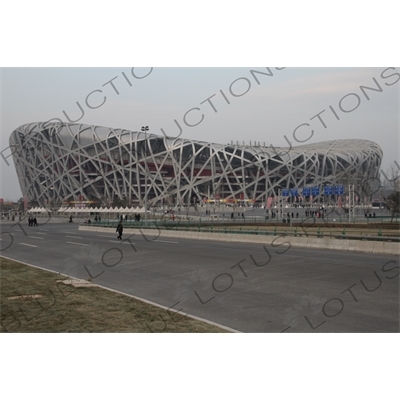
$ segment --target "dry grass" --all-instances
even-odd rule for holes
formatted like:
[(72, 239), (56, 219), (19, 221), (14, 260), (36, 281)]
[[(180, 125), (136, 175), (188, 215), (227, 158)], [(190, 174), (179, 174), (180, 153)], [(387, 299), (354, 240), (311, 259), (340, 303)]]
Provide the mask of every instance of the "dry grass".
[(56, 273), (45, 271), (0, 257), (1, 287), (1, 323), (0, 332), (139, 332), (145, 333), (154, 332), (195, 332), (199, 333), (206, 332), (214, 333), (226, 331), (212, 325), (177, 314), (172, 310), (168, 311), (132, 298), (97, 287), (81, 287), (77, 288), (56, 281), (67, 279)]
[[(277, 226), (261, 224), (257, 225), (248, 224), (244, 225), (219, 225), (215, 224), (214, 226), (206, 225), (202, 226), (200, 232), (226, 231), (227, 233), (234, 232), (252, 233), (255, 232), (266, 232), (279, 234), (306, 235), (314, 235), (318, 234), (331, 235), (342, 235), (344, 232), (346, 235), (361, 236), (378, 236), (399, 237), (400, 235), (399, 224), (394, 224), (388, 228), (387, 226), (384, 227), (367, 225), (345, 226), (325, 225), (321, 224), (309, 225), (302, 225), (296, 222), (291, 229), (289, 225), (281, 225)], [(198, 227), (193, 226), (190, 230), (198, 231)]]

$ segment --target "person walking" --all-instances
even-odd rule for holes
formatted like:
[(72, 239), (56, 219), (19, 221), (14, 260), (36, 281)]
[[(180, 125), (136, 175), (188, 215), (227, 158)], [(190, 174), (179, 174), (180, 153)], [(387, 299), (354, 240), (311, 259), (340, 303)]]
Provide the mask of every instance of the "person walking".
[(116, 232), (118, 232), (118, 236), (117, 239), (122, 240), (123, 227), (122, 222), (123, 221), (120, 221), (116, 229)]

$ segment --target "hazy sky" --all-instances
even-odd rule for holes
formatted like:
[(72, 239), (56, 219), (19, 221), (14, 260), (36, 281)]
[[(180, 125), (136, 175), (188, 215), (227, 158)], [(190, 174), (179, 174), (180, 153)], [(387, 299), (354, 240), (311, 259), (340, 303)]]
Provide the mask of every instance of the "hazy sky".
[[(141, 126), (148, 125), (151, 133), (162, 135), (162, 128), (167, 135), (177, 136), (179, 132), (175, 119), (183, 130), (181, 137), (218, 143), (259, 141), (276, 146), (287, 146), (284, 136), (294, 145), (300, 145), (300, 140), (310, 143), (336, 139), (367, 139), (378, 143), (384, 151), (383, 170), (399, 158), (399, 102), (400, 68), (287, 68), (277, 67), (218, 68), (138, 68), (124, 67), (120, 68), (6, 68), (2, 70), (2, 119), (1, 142), (3, 156), (7, 157), (11, 152), (6, 150), (11, 132), (23, 124), (59, 118), (67, 122), (64, 111), (71, 120), (79, 119), (79, 123), (134, 130), (140, 130)], [(11, 157), (9, 167), (1, 157), (1, 198), (15, 200), (22, 196)], [(378, 89), (378, 84), (382, 91), (362, 90), (359, 86), (366, 86)], [(293, 134), (298, 125), (307, 123), (311, 126), (302, 126)], [(76, 101), (82, 106), (84, 113), (78, 108)], [(251, 70), (267, 73), (273, 76), (264, 75)], [(312, 129), (314, 133), (310, 139)]]

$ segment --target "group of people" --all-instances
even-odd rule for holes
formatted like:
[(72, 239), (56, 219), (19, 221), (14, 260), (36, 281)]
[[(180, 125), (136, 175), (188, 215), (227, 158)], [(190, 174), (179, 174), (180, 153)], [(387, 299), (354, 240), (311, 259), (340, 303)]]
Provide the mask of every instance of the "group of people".
[(366, 211), (365, 216), (365, 218), (376, 218), (376, 213), (374, 212), (372, 216), (370, 212), (369, 215)]
[[(244, 213), (239, 214), (241, 213), (239, 212), (238, 211), (237, 215), (239, 219), (241, 215), (242, 219), (245, 219)], [(234, 219), (234, 212), (232, 212), (231, 215), (231, 219)], [(224, 214), (223, 215), (224, 217)]]
[[(122, 215), (118, 215), (117, 213), (117, 218), (120, 222), (121, 221), (125, 220), (127, 222), (129, 217), (129, 220), (132, 220), (132, 217), (127, 215), (127, 213), (125, 216), (121, 214)], [(140, 222), (141, 218), (141, 215), (138, 213), (137, 212), (134, 216), (134, 220), (138, 222)], [(100, 221), (100, 215), (99, 217), (99, 223)]]
[[(295, 214), (293, 212), (291, 213), (288, 212), (287, 215), (288, 218), (292, 217), (290, 218), (295, 218)], [(296, 218), (300, 217), (299, 216), (299, 213), (296, 213)]]
[(28, 225), (31, 226), (38, 226), (38, 225), (36, 217), (33, 217), (29, 216), (28, 219)]
[(306, 211), (305, 213), (306, 217), (307, 217), (311, 216), (309, 217), (324, 218), (325, 216), (325, 209), (322, 207), (316, 211), (310, 210), (312, 211)]

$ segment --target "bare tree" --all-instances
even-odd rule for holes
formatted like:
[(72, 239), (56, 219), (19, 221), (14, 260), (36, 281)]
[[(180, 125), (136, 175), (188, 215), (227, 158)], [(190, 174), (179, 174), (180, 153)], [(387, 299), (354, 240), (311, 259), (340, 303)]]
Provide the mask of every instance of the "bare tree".
[(386, 203), (386, 206), (390, 213), (392, 218), (391, 221), (392, 223), (394, 216), (398, 217), (400, 214), (400, 192), (396, 191), (391, 194), (385, 199)]
[(124, 195), (122, 199), (115, 197), (112, 203), (112, 206), (115, 207), (129, 207), (129, 199)]
[(392, 189), (396, 192), (400, 191), (400, 168), (399, 163), (395, 162), (387, 169), (386, 173), (383, 171), (381, 171), (382, 177), (382, 185), (388, 187)]
[(18, 199), (17, 203), (19, 212), (23, 212), (24, 210), (24, 201), (23, 197), (22, 197)]
[(400, 165), (396, 162), (390, 166), (386, 173), (382, 172), (384, 179), (384, 185), (394, 191), (387, 197), (385, 199), (386, 206), (390, 213), (392, 217), (391, 221), (392, 223), (394, 216), (398, 217), (400, 214)]

